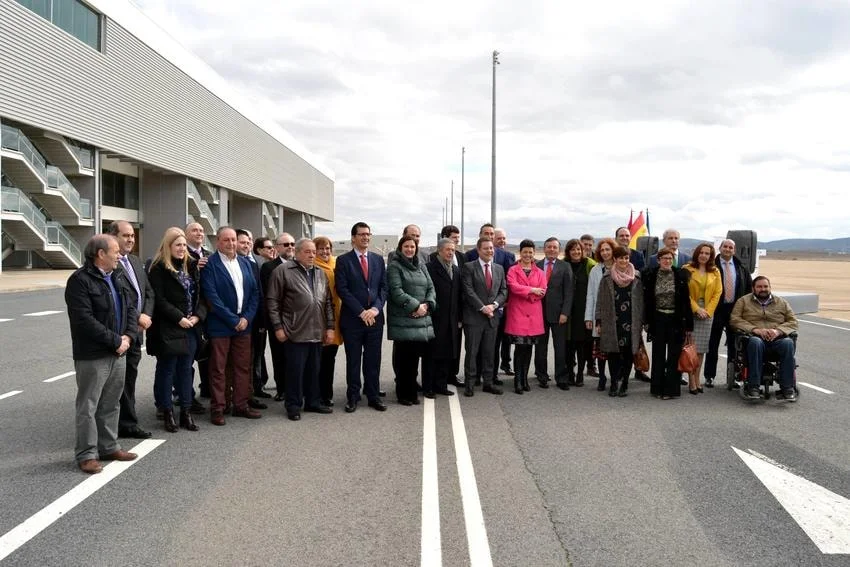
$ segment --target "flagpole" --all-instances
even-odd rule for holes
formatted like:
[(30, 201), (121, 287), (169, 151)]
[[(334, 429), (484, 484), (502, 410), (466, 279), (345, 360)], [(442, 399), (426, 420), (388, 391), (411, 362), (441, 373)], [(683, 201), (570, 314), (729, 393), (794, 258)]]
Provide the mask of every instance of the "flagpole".
[(649, 220), (649, 210), (647, 207), (646, 212), (646, 217), (645, 222), (647, 230), (647, 236), (651, 235)]

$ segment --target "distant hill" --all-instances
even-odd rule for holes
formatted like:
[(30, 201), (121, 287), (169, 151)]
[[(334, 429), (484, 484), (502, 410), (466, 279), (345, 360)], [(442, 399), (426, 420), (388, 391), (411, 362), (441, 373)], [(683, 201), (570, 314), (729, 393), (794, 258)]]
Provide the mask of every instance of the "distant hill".
[(759, 242), (759, 248), (763, 248), (769, 251), (777, 252), (782, 251), (839, 253), (846, 254), (850, 253), (850, 237), (835, 239), (786, 239), (763, 243)]

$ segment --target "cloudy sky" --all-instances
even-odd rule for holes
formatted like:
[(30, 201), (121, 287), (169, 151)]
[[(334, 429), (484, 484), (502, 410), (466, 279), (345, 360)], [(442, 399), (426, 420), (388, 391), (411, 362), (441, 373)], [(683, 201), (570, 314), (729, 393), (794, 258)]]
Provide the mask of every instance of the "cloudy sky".
[(728, 228), (753, 228), (764, 241), (796, 237), (847, 237), (850, 166), (850, 3), (824, 0), (714, 0), (710, 2), (636, 1), (433, 1), (425, 3), (378, 1), (134, 0), (148, 16), (252, 100), (336, 173), (336, 222), (318, 224), (318, 232), (343, 238), (354, 221), (367, 220), (375, 233), (398, 233), (407, 222), (421, 224), (426, 244), (434, 243), (453, 179), (455, 188), (454, 224), (461, 225), (461, 147), (465, 147), (465, 235), (469, 243), (490, 215), (490, 169), (492, 50), (500, 51), (497, 73), (497, 224), (506, 228), (511, 242), (525, 238), (572, 237), (584, 232), (605, 236), (627, 221), (630, 209), (649, 209), (652, 233), (676, 226), (684, 237), (703, 238), (725, 234)]

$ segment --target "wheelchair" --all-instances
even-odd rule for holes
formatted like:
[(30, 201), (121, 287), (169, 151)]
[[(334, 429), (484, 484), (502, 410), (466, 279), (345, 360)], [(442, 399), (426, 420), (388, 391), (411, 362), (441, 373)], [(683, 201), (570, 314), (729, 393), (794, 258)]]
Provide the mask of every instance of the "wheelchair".
[[(749, 401), (757, 401), (746, 398), (744, 387), (748, 379), (748, 367), (747, 346), (752, 335), (735, 332), (734, 337), (735, 353), (734, 360), (728, 361), (727, 366), (727, 390), (733, 390), (736, 381), (743, 383), (739, 391), (740, 396)], [(784, 397), (779, 386), (779, 377), (780, 363), (778, 354), (774, 352), (766, 352), (763, 362), (761, 383), (760, 385), (761, 401), (769, 400), (773, 397), (775, 401), (784, 401)], [(794, 361), (793, 388), (798, 399), (800, 394), (796, 381), (796, 355), (797, 333), (793, 333), (787, 336), (793, 341), (795, 357)], [(772, 388), (776, 389), (775, 393), (770, 392)]]

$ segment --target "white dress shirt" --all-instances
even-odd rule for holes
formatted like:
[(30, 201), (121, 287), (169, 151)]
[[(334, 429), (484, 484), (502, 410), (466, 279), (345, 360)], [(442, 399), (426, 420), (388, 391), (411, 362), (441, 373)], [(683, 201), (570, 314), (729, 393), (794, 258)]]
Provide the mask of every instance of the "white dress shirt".
[(237, 300), (237, 314), (241, 315), (243, 306), (244, 294), (244, 284), (242, 271), (238, 261), (238, 255), (231, 260), (227, 256), (220, 252), (218, 253), (224, 265), (231, 277), (236, 292)]

